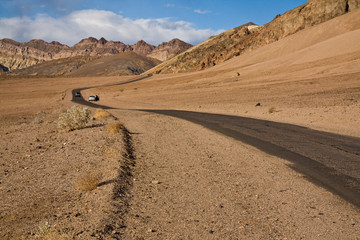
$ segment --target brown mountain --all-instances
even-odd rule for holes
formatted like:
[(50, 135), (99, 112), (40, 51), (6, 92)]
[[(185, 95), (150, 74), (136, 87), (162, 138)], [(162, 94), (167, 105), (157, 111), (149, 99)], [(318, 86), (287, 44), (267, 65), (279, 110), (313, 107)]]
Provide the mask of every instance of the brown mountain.
[(125, 44), (119, 41), (107, 41), (106, 39), (102, 38), (101, 37), (98, 41), (96, 38), (90, 37), (82, 40), (67, 51), (64, 51), (59, 54), (64, 54), (68, 52), (74, 56), (85, 55), (92, 56), (96, 56), (111, 55), (120, 53), (128, 51), (132, 51), (131, 46)]
[(192, 45), (178, 39), (174, 39), (168, 42), (164, 42), (157, 47), (150, 53), (147, 56), (158, 59), (162, 61), (164, 61), (171, 58), (180, 53), (192, 47)]
[[(80, 41), (72, 47), (67, 46), (55, 41), (50, 43), (42, 40), (34, 40), (24, 43), (20, 43), (10, 39), (4, 39), (0, 40), (0, 64), (10, 70), (22, 69), (48, 61), (74, 57), (89, 57), (108, 56), (126, 52), (134, 52), (143, 56), (149, 56), (154, 50), (162, 52), (158, 48), (143, 41), (140, 41), (133, 45), (128, 45), (118, 41), (108, 41), (104, 38), (98, 39), (91, 37)], [(162, 51), (166, 51), (165, 56), (171, 56), (171, 54), (187, 50), (192, 45), (188, 44), (174, 44), (172, 39), (167, 48)], [(150, 57), (164, 60), (165, 59), (162, 55), (161, 58), (157, 58), (157, 54)], [(167, 43), (162, 43), (160, 46), (167, 45)]]
[(64, 75), (71, 76), (105, 76), (128, 75), (137, 75), (142, 73), (149, 69), (150, 69), (162, 62), (159, 60), (150, 58), (143, 56), (131, 51), (121, 53), (114, 55), (106, 56), (98, 58), (83, 65)]
[(132, 50), (136, 53), (145, 56), (149, 55), (155, 48), (155, 46), (148, 44), (145, 41), (141, 40), (134, 45), (132, 45)]
[(66, 58), (62, 58), (50, 61), (43, 62), (26, 68), (13, 70), (11, 74), (19, 76), (105, 76), (128, 75), (135, 75), (140, 74), (162, 62), (160, 60), (154, 59), (139, 55), (131, 51), (130, 51), (117, 54), (104, 56), (95, 56), (91, 57), (87, 56), (79, 56)]
[(309, 0), (308, 2), (300, 6), (281, 15), (276, 16), (270, 23), (259, 27), (250, 23), (227, 31), (217, 36), (212, 37), (200, 44), (165, 62), (150, 70), (148, 73), (168, 73), (194, 71), (205, 69), (216, 65), (234, 57), (268, 44), (272, 43), (295, 33), (299, 31), (326, 21), (346, 13), (360, 7), (360, 0)]

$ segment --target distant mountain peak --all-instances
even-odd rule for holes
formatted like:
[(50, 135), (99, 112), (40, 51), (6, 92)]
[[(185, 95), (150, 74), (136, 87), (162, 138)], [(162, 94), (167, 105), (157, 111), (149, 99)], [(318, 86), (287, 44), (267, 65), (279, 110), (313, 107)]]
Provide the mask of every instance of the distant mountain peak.
[[(102, 37), (99, 40), (94, 37), (88, 37), (71, 47), (62, 44), (56, 41), (49, 43), (43, 40), (35, 39), (25, 43), (20, 43), (10, 39), (4, 39), (0, 40), (0, 64), (10, 70), (21, 69), (47, 61), (65, 58), (81, 56), (100, 56), (113, 55), (125, 52), (134, 52), (143, 56), (150, 56), (155, 50), (157, 54), (152, 55), (151, 57), (163, 61), (174, 55), (192, 46), (178, 39), (163, 44), (168, 44), (173, 46), (166, 49), (149, 44), (142, 40), (133, 45), (128, 45), (118, 41), (109, 41)], [(165, 52), (163, 53), (159, 55), (159, 52)]]

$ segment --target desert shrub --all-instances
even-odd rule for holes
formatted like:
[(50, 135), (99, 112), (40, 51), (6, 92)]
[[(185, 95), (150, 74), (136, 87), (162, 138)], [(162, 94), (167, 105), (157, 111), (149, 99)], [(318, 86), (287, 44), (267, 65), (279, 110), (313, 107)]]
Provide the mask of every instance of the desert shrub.
[(276, 112), (276, 108), (275, 107), (271, 107), (269, 110), (269, 112), (270, 114)]
[(102, 109), (97, 109), (93, 117), (96, 119), (106, 118), (111, 116), (112, 115), (108, 112)]
[(34, 124), (40, 124), (44, 122), (42, 118), (38, 117), (35, 117), (35, 119), (33, 121)]
[(80, 176), (76, 181), (76, 188), (81, 191), (91, 191), (95, 189), (99, 186), (100, 183), (102, 178), (102, 174), (100, 173), (93, 172), (89, 172)]
[(41, 222), (40, 222), (38, 226), (40, 233), (47, 233), (49, 231), (50, 227), (50, 223), (47, 221), (43, 221)]
[(58, 128), (59, 128), (66, 131), (70, 131), (84, 128), (89, 119), (90, 110), (88, 108), (84, 107), (83, 108), (76, 106), (74, 106), (70, 108), (64, 113), (60, 114), (58, 121)]
[(119, 132), (119, 131), (123, 125), (122, 124), (118, 122), (113, 122), (115, 123), (110, 123), (106, 126), (107, 132), (111, 134), (115, 134)]

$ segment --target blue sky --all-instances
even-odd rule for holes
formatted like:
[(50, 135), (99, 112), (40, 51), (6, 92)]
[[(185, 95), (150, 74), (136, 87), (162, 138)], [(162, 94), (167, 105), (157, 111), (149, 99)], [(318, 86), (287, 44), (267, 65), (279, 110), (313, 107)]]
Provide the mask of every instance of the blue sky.
[(193, 44), (203, 41), (212, 35), (216, 35), (223, 31), (236, 27), (251, 21), (261, 26), (270, 21), (276, 16), (307, 2), (306, 0), (254, 0), (250, 1), (242, 0), (0, 0), (0, 38), (11, 38), (20, 42), (28, 41), (32, 39), (43, 39), (47, 41), (55, 40), (71, 46), (84, 38), (91, 36), (99, 38), (104, 37), (109, 40), (121, 41), (127, 44), (132, 44), (142, 39), (149, 43), (157, 45), (164, 41), (168, 41), (176, 37)]

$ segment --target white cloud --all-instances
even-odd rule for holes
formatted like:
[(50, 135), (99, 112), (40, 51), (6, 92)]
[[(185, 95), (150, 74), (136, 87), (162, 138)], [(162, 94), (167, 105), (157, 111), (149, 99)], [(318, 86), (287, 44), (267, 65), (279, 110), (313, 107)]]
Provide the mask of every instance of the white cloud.
[(211, 11), (205, 10), (204, 10), (197, 9), (193, 11), (196, 13), (201, 14), (206, 14), (211, 13)]
[(140, 40), (144, 40), (149, 43), (156, 45), (164, 41), (168, 41), (174, 38), (178, 38), (184, 41), (191, 43), (196, 44), (206, 39), (212, 35), (218, 34), (224, 30), (199, 29), (195, 29), (191, 23), (183, 21), (172, 21), (168, 18), (150, 19), (135, 19), (126, 18), (111, 11), (93, 10), (82, 10), (73, 12), (66, 16), (58, 18), (54, 18), (44, 14), (38, 15), (33, 19), (26, 17), (0, 18), (0, 38), (10, 38), (22, 42), (28, 41), (32, 39), (42, 39), (48, 41), (58, 41), (71, 46), (78, 42), (82, 39), (90, 36), (98, 38), (103, 37), (109, 40), (121, 41), (128, 44), (132, 44)]

